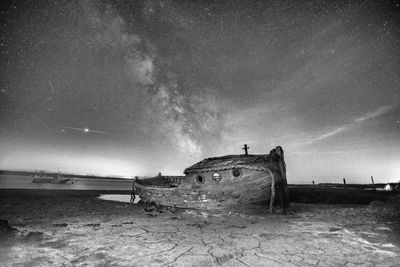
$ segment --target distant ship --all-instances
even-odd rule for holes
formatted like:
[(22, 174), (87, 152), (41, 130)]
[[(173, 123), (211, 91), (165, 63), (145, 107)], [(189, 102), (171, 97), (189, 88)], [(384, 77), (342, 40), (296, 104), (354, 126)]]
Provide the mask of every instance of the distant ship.
[(60, 173), (59, 171), (58, 173), (51, 175), (47, 175), (45, 171), (43, 170), (38, 170), (40, 171), (36, 171), (34, 175), (32, 175), (32, 183), (46, 183), (65, 184), (72, 179), (69, 178), (63, 178)]
[(221, 157), (207, 158), (188, 168), (184, 172), (185, 176), (160, 176), (152, 178), (134, 181), (134, 192), (140, 196), (141, 202), (148, 203), (154, 203), (158, 205), (210, 210), (227, 209), (233, 209), (247, 204), (265, 202), (269, 202), (271, 212), (273, 212), (275, 199), (281, 200), (284, 212), (290, 208), (289, 204), (287, 183), (286, 176), (286, 165), (284, 161), (283, 152), (282, 148), (278, 146), (268, 154), (258, 155), (253, 155), (247, 154), (247, 145), (245, 145), (246, 153), (241, 155), (230, 155)]

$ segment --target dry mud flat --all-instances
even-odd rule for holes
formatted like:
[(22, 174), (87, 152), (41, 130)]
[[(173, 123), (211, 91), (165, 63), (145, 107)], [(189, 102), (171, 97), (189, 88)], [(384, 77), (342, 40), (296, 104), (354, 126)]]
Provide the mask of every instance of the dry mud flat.
[(266, 210), (260, 207), (250, 215), (236, 214), (213, 214), (190, 210), (180, 210), (170, 211), (166, 209), (152, 210), (148, 206), (108, 201), (97, 199), (95, 193), (68, 193), (64, 194), (0, 191), (0, 219), (6, 219), (16, 230), (9, 233), (1, 232), (0, 261), (4, 266), (80, 266), (84, 265), (117, 266), (313, 266), (400, 266), (400, 235), (399, 207), (394, 204), (383, 204), (364, 206), (299, 204), (293, 203), (293, 215), (268, 214)]

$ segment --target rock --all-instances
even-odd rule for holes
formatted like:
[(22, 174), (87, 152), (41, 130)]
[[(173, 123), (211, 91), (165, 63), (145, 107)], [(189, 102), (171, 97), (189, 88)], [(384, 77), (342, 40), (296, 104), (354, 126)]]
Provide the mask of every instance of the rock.
[(53, 226), (60, 227), (66, 227), (69, 225), (66, 223), (55, 223), (57, 224), (53, 224)]
[(373, 228), (375, 229), (373, 230), (382, 231), (392, 232), (392, 229), (388, 227), (384, 226), (382, 226), (380, 227)]
[(25, 241), (41, 241), (44, 237), (44, 236), (43, 232), (29, 232), (24, 238)]
[(166, 208), (161, 206), (162, 207), (157, 207), (157, 211), (160, 213), (164, 213), (166, 210)]
[(151, 212), (155, 210), (157, 208), (154, 206), (150, 206), (152, 207), (147, 207), (143, 209), (147, 212)]
[(9, 225), (8, 220), (2, 219), (0, 219), (0, 231), (1, 235), (4, 235), (12, 233), (12, 232), (18, 230), (14, 228)]
[(389, 199), (389, 201), (391, 204), (400, 205), (400, 194), (399, 194), (397, 195), (396, 195)]
[(100, 226), (100, 223), (93, 223), (89, 224), (84, 224), (84, 226), (98, 227)]
[(381, 201), (379, 201), (375, 200), (375, 201), (370, 202), (369, 206), (372, 207), (380, 207), (385, 205), (385, 202)]
[(167, 209), (169, 212), (175, 213), (176, 212), (176, 208), (172, 206), (168, 206)]

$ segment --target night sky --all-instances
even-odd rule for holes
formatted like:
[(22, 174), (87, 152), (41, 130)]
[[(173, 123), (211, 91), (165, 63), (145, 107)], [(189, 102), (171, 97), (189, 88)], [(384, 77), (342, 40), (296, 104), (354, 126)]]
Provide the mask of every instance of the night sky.
[(185, 168), (206, 157), (242, 153), (243, 143), (250, 146), (250, 153), (265, 154), (279, 144), (285, 149), (289, 183), (340, 182), (345, 176), (348, 183), (369, 183), (372, 174), (376, 182), (400, 180), (400, 1), (254, 1), (37, 1), (1, 1), (0, 32), (0, 169), (19, 170), (45, 169), (51, 171), (106, 175), (155, 175), (159, 173), (181, 175)]

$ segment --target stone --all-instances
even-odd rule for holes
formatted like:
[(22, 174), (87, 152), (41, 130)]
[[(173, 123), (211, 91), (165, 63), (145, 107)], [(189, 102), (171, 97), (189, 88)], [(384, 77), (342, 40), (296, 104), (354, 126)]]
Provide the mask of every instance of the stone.
[(69, 225), (66, 223), (55, 223), (57, 224), (53, 224), (53, 226), (60, 227), (66, 227)]
[(0, 234), (2, 235), (6, 235), (12, 233), (14, 231), (16, 231), (16, 229), (10, 226), (8, 222), (8, 220), (2, 219), (0, 219)]
[(29, 232), (24, 238), (25, 241), (39, 241), (43, 240), (44, 236), (43, 232), (36, 231), (34, 232)]

